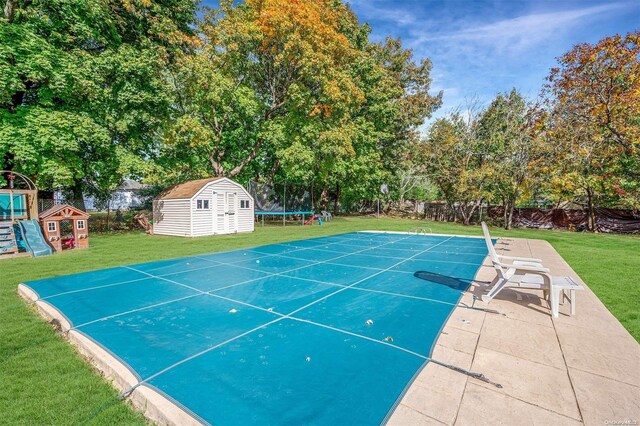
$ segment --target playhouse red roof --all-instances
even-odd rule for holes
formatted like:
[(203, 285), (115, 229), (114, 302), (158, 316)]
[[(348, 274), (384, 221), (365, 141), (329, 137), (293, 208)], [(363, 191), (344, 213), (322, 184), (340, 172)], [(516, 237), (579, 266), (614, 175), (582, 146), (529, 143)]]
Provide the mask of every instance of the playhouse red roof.
[(39, 214), (39, 219), (41, 220), (53, 217), (54, 216), (60, 216), (66, 218), (73, 218), (86, 219), (90, 217), (87, 213), (79, 209), (67, 204), (55, 206)]

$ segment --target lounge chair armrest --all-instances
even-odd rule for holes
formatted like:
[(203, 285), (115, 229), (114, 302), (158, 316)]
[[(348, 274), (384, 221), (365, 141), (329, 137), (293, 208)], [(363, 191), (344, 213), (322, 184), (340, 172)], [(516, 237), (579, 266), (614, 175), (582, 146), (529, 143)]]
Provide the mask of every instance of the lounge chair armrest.
[(541, 275), (549, 275), (551, 271), (547, 268), (542, 267), (524, 266), (513, 266), (513, 268), (515, 268), (517, 272), (523, 272)]
[(542, 263), (542, 260), (537, 258), (518, 257), (514, 256), (498, 255), (499, 258), (504, 259), (512, 260), (525, 261), (537, 263)]
[(493, 262), (504, 269), (515, 269), (518, 271), (535, 273), (544, 274), (550, 274), (550, 270), (547, 268), (537, 266), (523, 265), (516, 265), (508, 264), (500, 262)]
[(523, 261), (519, 260), (515, 260), (513, 264), (512, 263), (512, 267), (526, 266), (530, 266), (535, 267), (544, 268), (544, 265), (540, 264), (542, 263), (535, 262)]

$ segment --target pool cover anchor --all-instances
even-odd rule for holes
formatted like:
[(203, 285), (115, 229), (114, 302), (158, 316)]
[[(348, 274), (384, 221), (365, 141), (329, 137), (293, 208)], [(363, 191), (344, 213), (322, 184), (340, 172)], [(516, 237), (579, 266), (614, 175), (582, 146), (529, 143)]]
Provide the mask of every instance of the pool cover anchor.
[(479, 311), (487, 313), (496, 314), (504, 316), (506, 316), (506, 314), (493, 309), (476, 307), (467, 305), (463, 303), (456, 305), (461, 308)]
[(494, 386), (497, 388), (504, 388), (501, 384), (494, 382), (486, 377), (484, 374), (470, 371), (454, 365), (449, 364), (430, 358), (430, 361), (436, 364), (452, 370), (463, 374)]
[(139, 385), (140, 384), (137, 384), (119, 393), (116, 398), (119, 400), (124, 400), (130, 397), (131, 395), (134, 391)]
[(496, 314), (504, 316), (508, 316), (506, 314), (493, 309), (477, 307), (474, 306), (476, 301), (477, 300), (481, 300), (476, 296), (474, 294), (473, 299), (473, 304), (470, 306), (465, 303), (461, 302), (456, 306), (467, 309), (480, 311), (488, 313)]

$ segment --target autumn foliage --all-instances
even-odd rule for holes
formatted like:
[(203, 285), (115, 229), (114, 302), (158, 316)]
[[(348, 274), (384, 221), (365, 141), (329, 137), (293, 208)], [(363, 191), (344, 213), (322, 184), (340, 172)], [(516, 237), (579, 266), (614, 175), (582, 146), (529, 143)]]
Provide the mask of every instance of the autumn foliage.
[(598, 200), (603, 201), (619, 198), (624, 205), (636, 208), (640, 206), (640, 31), (623, 36), (619, 35), (608, 37), (595, 44), (579, 44), (559, 59), (560, 67), (551, 70), (547, 92), (550, 98), (549, 136), (555, 143), (556, 149), (551, 168), (555, 174), (552, 187), (560, 191), (585, 194), (590, 216), (590, 227), (595, 228), (594, 206)]
[(432, 93), (432, 65), (428, 57), (417, 60), (399, 39), (370, 40), (371, 27), (361, 22), (344, 0), (221, 0), (216, 8), (200, 7), (198, 0), (73, 0), (33, 1), (5, 0), (0, 21), (0, 168), (26, 173), (45, 190), (65, 189), (79, 199), (82, 194), (108, 197), (127, 177), (162, 186), (202, 177), (227, 176), (245, 182), (251, 179), (286, 182), (311, 192), (317, 207), (350, 210), (368, 206), (379, 197), (383, 182), (391, 191), (383, 202), (404, 204), (407, 199), (437, 199), (446, 201), (465, 224), (487, 203), (503, 205), (508, 229), (514, 209), (533, 200), (557, 205), (571, 201), (589, 209), (591, 229), (595, 229), (595, 206), (640, 209), (640, 32), (607, 37), (595, 44), (581, 43), (559, 58), (557, 68), (552, 69), (540, 100), (527, 100), (516, 90), (502, 93), (476, 111), (454, 112), (422, 127), (442, 103), (442, 93)]
[(411, 51), (403, 49), (400, 40), (386, 40), (383, 44), (368, 41), (369, 27), (360, 23), (348, 6), (337, 0), (249, 0), (239, 6), (224, 0), (218, 9), (207, 10), (197, 29), (202, 37), (198, 49), (181, 60), (171, 79), (179, 103), (173, 121), (164, 134), (164, 152), (159, 161), (176, 173), (175, 180), (215, 174), (245, 179), (259, 177), (270, 180), (285, 179), (318, 189), (322, 205), (326, 205), (330, 188), (337, 193), (365, 194), (375, 192), (382, 182), (392, 175), (396, 154), (406, 149), (416, 130), (439, 104), (440, 97), (429, 95), (431, 64), (427, 59), (415, 64)]

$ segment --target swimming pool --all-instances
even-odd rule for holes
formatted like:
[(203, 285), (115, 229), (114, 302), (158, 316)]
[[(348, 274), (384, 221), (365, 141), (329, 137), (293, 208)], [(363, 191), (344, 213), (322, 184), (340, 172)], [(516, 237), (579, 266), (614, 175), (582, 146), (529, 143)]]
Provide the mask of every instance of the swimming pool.
[(114, 268), (24, 283), (41, 303), (49, 305), (65, 316), (69, 327), (104, 348), (130, 370), (137, 382), (134, 386), (152, 388), (205, 424), (378, 424), (384, 421), (416, 374), (429, 360), (432, 348), (446, 320), (473, 278), (487, 254), (483, 239), (449, 236), (359, 232)]

